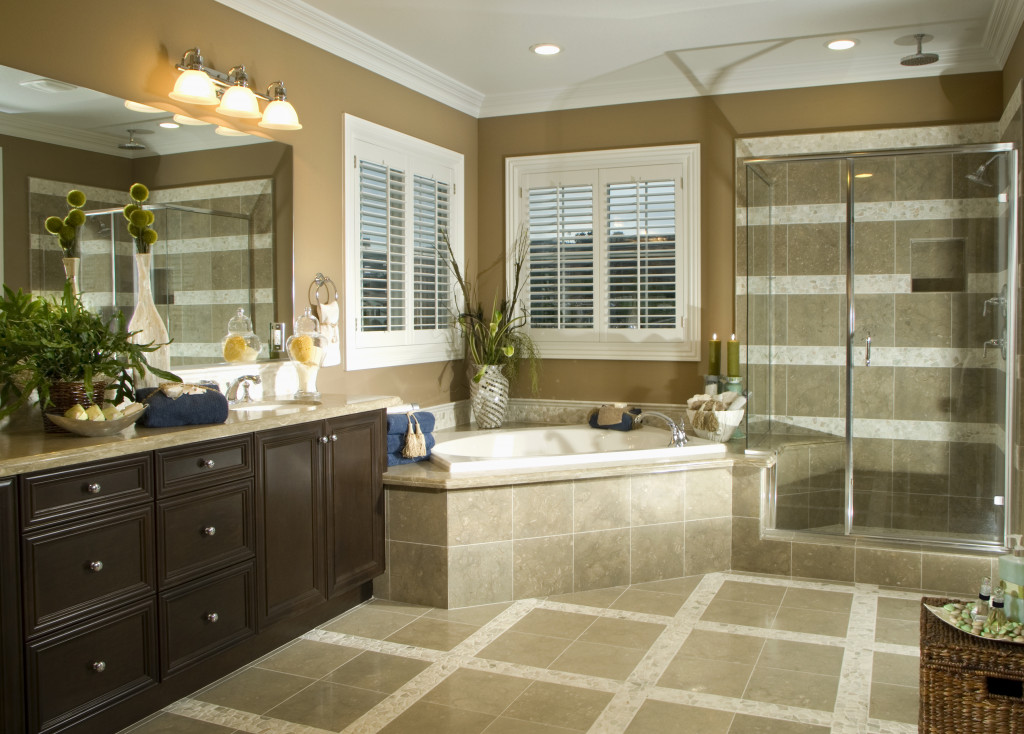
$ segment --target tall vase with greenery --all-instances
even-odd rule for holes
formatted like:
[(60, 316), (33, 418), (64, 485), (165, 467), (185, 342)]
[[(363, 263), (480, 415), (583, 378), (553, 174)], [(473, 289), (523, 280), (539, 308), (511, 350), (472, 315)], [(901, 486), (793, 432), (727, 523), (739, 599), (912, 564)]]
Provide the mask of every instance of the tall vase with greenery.
[[(133, 237), (136, 248), (137, 293), (135, 310), (128, 327), (130, 331), (136, 333), (135, 340), (139, 343), (154, 343), (162, 345), (149, 356), (151, 365), (162, 370), (169, 370), (170, 363), (169, 338), (167, 330), (154, 301), (151, 280), (152, 255), (151, 249), (158, 239), (157, 231), (152, 227), (155, 220), (154, 211), (145, 209), (141, 206), (149, 197), (149, 190), (143, 183), (135, 183), (129, 188), (130, 203), (123, 208), (129, 234)], [(157, 381), (139, 375), (145, 385), (155, 386)]]
[(63, 264), (67, 280), (71, 283), (73, 292), (77, 295), (79, 291), (78, 280), (79, 276), (80, 256), (78, 237), (80, 229), (86, 221), (86, 217), (82, 209), (86, 202), (86, 196), (81, 190), (73, 189), (68, 192), (66, 199), (69, 209), (68, 214), (63, 218), (56, 216), (49, 216), (44, 223), (45, 230), (57, 237), (63, 253)]
[(139, 344), (132, 340), (135, 335), (126, 328), (124, 316), (119, 311), (109, 320), (86, 309), (67, 282), (60, 300), (37, 297), (19, 290), (15, 292), (5, 285), (0, 307), (0, 349), (4, 353), (0, 365), (0, 419), (8, 416), (29, 403), (34, 393), (42, 410), (60, 407), (55, 400), (58, 385), (81, 383), (78, 393), (90, 401), (103, 392), (101, 385), (114, 390), (114, 403), (134, 399), (135, 374), (153, 374), (164, 380), (180, 382), (180, 377), (149, 364), (148, 357), (162, 345), (156, 344)]
[(524, 285), (522, 274), (529, 252), (528, 232), (521, 230), (512, 246), (513, 267), (511, 287), (500, 300), (496, 294), (489, 313), (485, 313), (475, 287), (462, 273), (446, 231), (441, 234), (447, 249), (449, 266), (461, 291), (464, 310), (455, 316), (455, 321), (465, 340), (467, 356), (471, 371), (471, 401), (477, 425), (486, 428), (501, 427), (508, 401), (509, 383), (517, 381), (524, 365), (529, 373), (532, 394), (538, 393), (539, 353), (533, 340), (523, 328), (527, 321), (521, 302)]

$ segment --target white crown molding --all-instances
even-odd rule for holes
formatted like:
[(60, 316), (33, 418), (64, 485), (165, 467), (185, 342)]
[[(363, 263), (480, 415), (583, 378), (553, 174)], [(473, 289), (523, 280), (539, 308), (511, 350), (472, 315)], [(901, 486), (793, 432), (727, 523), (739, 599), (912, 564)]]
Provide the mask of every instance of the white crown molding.
[(478, 118), (484, 95), (406, 54), (299, 0), (217, 0), (219, 3), (295, 37), (465, 113)]
[(0, 115), (0, 134), (93, 152), (129, 158), (134, 157), (133, 151), (118, 148), (118, 144), (124, 142), (124, 137), (83, 131), (35, 121), (21, 121), (14, 115)]
[(986, 28), (982, 43), (983, 47), (990, 53), (1001, 69), (1005, 64), (1020, 29), (1024, 21), (1024, 0), (995, 0)]

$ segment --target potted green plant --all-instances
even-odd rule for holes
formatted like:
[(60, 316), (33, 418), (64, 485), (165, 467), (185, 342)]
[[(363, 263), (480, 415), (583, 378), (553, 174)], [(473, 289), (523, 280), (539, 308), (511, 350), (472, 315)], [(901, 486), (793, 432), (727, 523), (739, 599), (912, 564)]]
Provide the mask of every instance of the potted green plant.
[(0, 348), (5, 356), (0, 362), (0, 419), (29, 403), (34, 391), (43, 412), (54, 407), (62, 412), (71, 405), (61, 405), (60, 400), (70, 391), (64, 386), (73, 385), (71, 402), (94, 402), (105, 387), (115, 389), (114, 403), (134, 399), (135, 376), (151, 372), (164, 380), (180, 382), (180, 378), (170, 372), (152, 367), (146, 356), (162, 345), (134, 343), (120, 311), (108, 320), (86, 309), (67, 283), (59, 300), (33, 296), (20, 290), (16, 292), (5, 285), (0, 307)]
[(495, 295), (489, 314), (485, 313), (472, 284), (462, 273), (446, 232), (441, 233), (448, 252), (448, 263), (461, 291), (464, 310), (454, 316), (454, 320), (463, 336), (472, 372), (470, 386), (472, 407), (478, 425), (485, 428), (500, 427), (507, 407), (509, 383), (517, 380), (524, 364), (529, 371), (532, 394), (538, 393), (538, 376), (539, 354), (534, 341), (523, 328), (528, 320), (525, 314), (515, 312), (522, 309), (520, 301), (524, 284), (521, 276), (529, 253), (529, 239), (525, 230), (521, 230), (513, 244), (512, 255), (513, 260), (511, 288), (500, 301)]

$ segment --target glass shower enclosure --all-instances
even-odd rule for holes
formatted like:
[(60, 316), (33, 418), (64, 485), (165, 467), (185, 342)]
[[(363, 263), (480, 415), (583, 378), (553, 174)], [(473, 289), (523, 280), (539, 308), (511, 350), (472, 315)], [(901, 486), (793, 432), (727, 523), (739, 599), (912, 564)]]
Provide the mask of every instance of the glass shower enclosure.
[(777, 531), (806, 531), (984, 549), (1003, 547), (1009, 515), (1013, 417), (1013, 378), (1009, 356), (1016, 354), (1017, 153), (1009, 143), (833, 155), (747, 159), (741, 165), (746, 187), (746, 279), (740, 297), (747, 334), (748, 448), (777, 451), (776, 486), (765, 504), (767, 526)]

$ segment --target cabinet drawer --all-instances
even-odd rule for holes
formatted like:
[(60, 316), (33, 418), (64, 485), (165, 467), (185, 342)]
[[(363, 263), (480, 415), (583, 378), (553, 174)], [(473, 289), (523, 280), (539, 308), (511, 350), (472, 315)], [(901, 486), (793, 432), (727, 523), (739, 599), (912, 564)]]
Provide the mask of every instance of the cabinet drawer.
[(192, 666), (207, 657), (253, 635), (255, 631), (255, 585), (253, 563), (250, 561), (203, 578), (199, 581), (160, 594), (161, 632), (161, 671), (164, 678)]
[(151, 504), (144, 507), (73, 524), (59, 526), (25, 535), (23, 541), (25, 618), (26, 634), (32, 636), (76, 618), (118, 605), (154, 590), (153, 549), (153, 512)]
[(152, 497), (152, 460), (150, 454), (140, 454), (117, 460), (91, 463), (57, 471), (33, 473), (22, 478), (22, 522), (26, 529), (137, 504)]
[(29, 732), (45, 732), (62, 728), (76, 720), (92, 714), (155, 684), (158, 678), (155, 599), (151, 598), (63, 632), (26, 644)]
[(251, 558), (254, 554), (254, 492), (252, 480), (248, 479), (213, 490), (208, 490), (159, 501), (157, 505), (157, 569), (160, 588), (186, 581), (226, 565)]
[(250, 434), (220, 440), (210, 441), (173, 449), (156, 451), (156, 483), (158, 496), (167, 496), (230, 480), (252, 476), (252, 444)]

